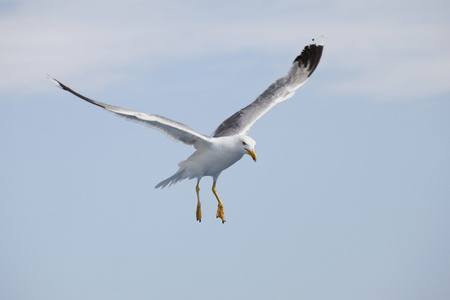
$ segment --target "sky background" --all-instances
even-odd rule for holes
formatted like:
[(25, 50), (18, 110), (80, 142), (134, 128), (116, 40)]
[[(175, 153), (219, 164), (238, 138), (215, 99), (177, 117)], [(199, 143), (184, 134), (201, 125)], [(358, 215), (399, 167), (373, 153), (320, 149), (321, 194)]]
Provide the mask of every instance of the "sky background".
[[(282, 299), (385, 299), (450, 299), (450, 253), (450, 5), (448, 1), (225, 1), (42, 1), (0, 1), (0, 260), (0, 299)], [(154, 186), (177, 171), (177, 163), (193, 153), (193, 149), (145, 127), (117, 118), (55, 87), (46, 77), (47, 73), (88, 97), (121, 107), (162, 115), (183, 123), (204, 134), (210, 134), (226, 118), (255, 99), (266, 87), (285, 73), (304, 46), (323, 35), (325, 43), (322, 61), (308, 82), (292, 98), (273, 109), (255, 124), (249, 135), (256, 140), (257, 164), (248, 155), (222, 174), (216, 187), (225, 207), (226, 224), (215, 218), (217, 203), (211, 191), (212, 179), (204, 178), (201, 183), (203, 222), (195, 222), (195, 181), (184, 181), (164, 190), (154, 190)]]

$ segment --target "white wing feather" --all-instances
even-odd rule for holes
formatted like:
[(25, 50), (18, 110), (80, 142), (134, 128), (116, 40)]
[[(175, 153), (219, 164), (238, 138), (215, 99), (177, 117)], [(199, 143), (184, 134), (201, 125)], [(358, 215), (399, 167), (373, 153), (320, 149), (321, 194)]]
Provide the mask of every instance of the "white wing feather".
[(294, 61), (286, 76), (279, 79), (267, 88), (254, 102), (237, 112), (220, 124), (213, 134), (213, 137), (229, 136), (234, 135), (246, 134), (257, 120), (277, 104), (286, 100), (293, 96), (296, 90), (306, 82), (317, 66), (320, 60), (323, 48), (323, 43), (320, 45), (312, 44), (305, 47), (300, 55)]
[[(294, 61), (286, 76), (279, 79), (271, 85), (252, 103), (237, 112), (220, 124), (211, 137), (219, 137), (244, 134), (252, 127), (254, 123), (268, 111), (277, 104), (286, 100), (293, 96), (296, 90), (306, 82), (317, 66), (320, 60), (323, 48), (323, 41), (321, 45), (312, 44), (305, 47), (302, 52)], [(175, 141), (179, 141), (197, 148), (202, 144), (211, 144), (211, 138), (197, 132), (183, 124), (158, 115), (144, 113), (106, 104), (86, 97), (76, 92), (52, 77), (48, 76), (57, 86), (90, 103), (96, 105), (121, 117), (147, 126), (160, 131)]]
[(104, 109), (128, 120), (140, 123), (149, 127), (160, 131), (175, 141), (180, 141), (186, 144), (191, 145), (197, 148), (202, 144), (209, 144), (211, 138), (198, 133), (184, 124), (172, 120), (161, 116), (139, 112), (115, 106), (110, 105), (90, 99), (76, 92), (52, 77), (48, 76), (48, 78), (54, 82), (57, 86), (88, 102), (103, 108)]

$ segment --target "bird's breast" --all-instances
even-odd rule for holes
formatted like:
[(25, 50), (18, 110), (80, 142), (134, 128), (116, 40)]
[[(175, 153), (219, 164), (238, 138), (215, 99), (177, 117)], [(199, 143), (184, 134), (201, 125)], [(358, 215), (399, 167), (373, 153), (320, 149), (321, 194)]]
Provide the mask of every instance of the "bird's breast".
[(225, 149), (219, 149), (210, 149), (198, 150), (185, 161), (181, 162), (179, 167), (184, 167), (189, 174), (189, 177), (193, 177), (214, 176), (218, 174), (232, 165), (242, 158), (243, 154), (238, 153), (234, 153)]
[(210, 156), (207, 162), (207, 169), (206, 167), (207, 172), (206, 176), (212, 176), (221, 172), (231, 166), (235, 163), (242, 158), (243, 154), (235, 154), (224, 151), (219, 151)]

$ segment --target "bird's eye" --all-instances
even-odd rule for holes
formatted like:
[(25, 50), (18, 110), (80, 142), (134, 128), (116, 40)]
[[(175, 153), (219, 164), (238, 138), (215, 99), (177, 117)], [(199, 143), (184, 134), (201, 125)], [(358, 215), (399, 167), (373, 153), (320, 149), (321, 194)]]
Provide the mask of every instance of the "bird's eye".
[(246, 142), (243, 141), (242, 143), (244, 146), (247, 145)]

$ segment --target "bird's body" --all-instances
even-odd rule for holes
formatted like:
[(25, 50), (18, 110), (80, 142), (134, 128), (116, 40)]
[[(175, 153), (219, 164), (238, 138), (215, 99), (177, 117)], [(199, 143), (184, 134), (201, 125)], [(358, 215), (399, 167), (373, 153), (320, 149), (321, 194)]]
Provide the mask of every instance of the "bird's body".
[(306, 82), (317, 66), (320, 60), (324, 44), (320, 45), (311, 44), (305, 47), (302, 52), (295, 60), (287, 75), (279, 79), (270, 86), (252, 103), (240, 110), (220, 124), (211, 136), (202, 135), (185, 125), (161, 116), (134, 111), (92, 100), (74, 91), (55, 79), (48, 77), (61, 88), (84, 100), (122, 117), (132, 121), (138, 122), (162, 132), (172, 139), (195, 147), (196, 151), (185, 160), (179, 163), (179, 169), (175, 174), (159, 183), (155, 188), (164, 188), (185, 179), (197, 179), (196, 191), (198, 200), (196, 216), (198, 221), (201, 221), (201, 206), (199, 196), (199, 183), (202, 177), (209, 176), (213, 177), (213, 183), (212, 190), (218, 202), (218, 210), (216, 216), (225, 222), (223, 205), (216, 191), (216, 183), (221, 172), (240, 160), (244, 154), (249, 154), (256, 162), (256, 155), (254, 149), (256, 142), (246, 134), (256, 121), (275, 105), (293, 96), (296, 90)]
[[(168, 185), (173, 184), (184, 179), (190, 179), (197, 178), (199, 181), (202, 177), (209, 176), (216, 178), (219, 176), (221, 172), (229, 167), (242, 158), (244, 154), (248, 154), (248, 152), (241, 147), (243, 141), (253, 149), (256, 143), (248, 136), (227, 136), (215, 138), (213, 136), (209, 144), (203, 145), (185, 160), (179, 163), (179, 170), (172, 176), (156, 185), (156, 188), (162, 188)], [(256, 160), (256, 155), (254, 159)]]

